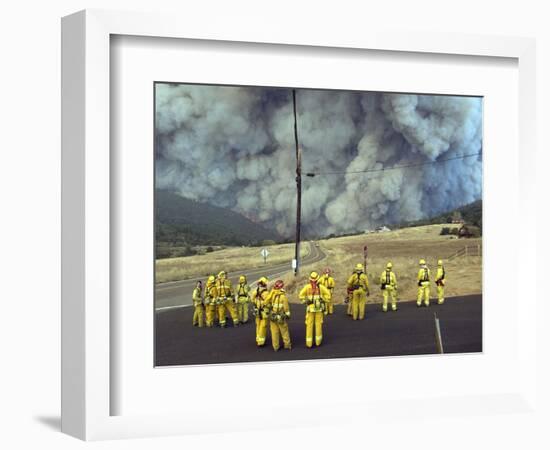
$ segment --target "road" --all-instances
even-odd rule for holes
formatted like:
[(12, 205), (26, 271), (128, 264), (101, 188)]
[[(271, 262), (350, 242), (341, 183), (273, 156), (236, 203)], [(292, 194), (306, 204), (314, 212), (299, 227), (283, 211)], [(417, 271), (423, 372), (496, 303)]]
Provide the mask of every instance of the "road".
[(428, 307), (417, 308), (415, 302), (401, 302), (397, 312), (382, 312), (379, 304), (367, 304), (367, 318), (362, 321), (353, 321), (345, 312), (345, 305), (336, 305), (334, 314), (326, 317), (324, 328), (324, 340), (321, 347), (309, 349), (305, 347), (304, 306), (296, 304), (291, 305), (292, 316), (289, 323), (293, 348), (289, 351), (285, 350), (273, 351), (270, 341), (262, 349), (255, 346), (255, 326), (253, 320), (239, 327), (217, 328), (198, 328), (192, 326), (193, 308), (181, 308), (169, 310), (156, 314), (155, 333), (155, 361), (157, 366), (220, 363), (296, 360), (374, 356), (418, 355), (436, 353), (435, 340), (434, 312), (439, 317), (443, 344), (445, 353), (482, 352), (482, 295), (448, 298), (443, 305), (432, 304)]
[[(155, 286), (155, 308), (157, 312), (184, 307), (192, 306), (192, 292), (198, 280), (204, 281), (204, 277), (180, 281), (160, 284)], [(230, 273), (230, 279), (235, 286), (238, 282), (238, 276), (244, 273), (251, 284), (262, 276), (266, 276), (271, 280), (292, 270), (290, 260), (286, 263), (272, 266), (258, 267), (247, 269), (240, 272)], [(312, 264), (323, 260), (326, 256), (321, 249), (310, 242), (310, 251), (308, 255), (302, 259), (302, 265)], [(213, 268), (214, 273), (223, 270), (223, 267)]]

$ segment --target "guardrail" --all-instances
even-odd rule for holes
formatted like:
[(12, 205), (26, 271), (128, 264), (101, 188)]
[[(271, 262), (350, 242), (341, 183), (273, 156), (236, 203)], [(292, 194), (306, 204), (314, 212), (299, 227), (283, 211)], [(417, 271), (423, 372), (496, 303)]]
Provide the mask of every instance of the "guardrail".
[(466, 247), (460, 249), (448, 257), (447, 260), (452, 260), (458, 257), (477, 256), (482, 256), (482, 248), (481, 244), (476, 244), (478, 245), (472, 245), (464, 246)]

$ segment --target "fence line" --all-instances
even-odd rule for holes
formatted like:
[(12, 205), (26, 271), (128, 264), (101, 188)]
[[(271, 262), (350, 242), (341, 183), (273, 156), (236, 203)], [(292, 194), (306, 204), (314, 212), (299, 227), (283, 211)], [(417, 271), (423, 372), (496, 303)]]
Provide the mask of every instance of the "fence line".
[(465, 257), (470, 256), (482, 256), (482, 248), (481, 244), (476, 244), (478, 245), (469, 245), (465, 246), (449, 256), (446, 260), (452, 260), (458, 257), (465, 256)]

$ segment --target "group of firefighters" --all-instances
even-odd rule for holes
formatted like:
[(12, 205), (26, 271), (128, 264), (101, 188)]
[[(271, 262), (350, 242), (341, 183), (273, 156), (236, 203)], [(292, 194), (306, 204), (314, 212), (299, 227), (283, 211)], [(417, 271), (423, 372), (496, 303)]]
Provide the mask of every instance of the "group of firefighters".
[[(252, 311), (256, 325), (256, 345), (261, 348), (266, 342), (269, 330), (273, 349), (278, 351), (282, 342), (284, 348), (291, 350), (291, 341), (288, 323), (291, 314), (283, 280), (276, 280), (272, 288), (268, 289), (269, 280), (262, 276), (256, 283), (256, 288), (251, 291), (245, 275), (240, 275), (238, 284), (234, 289), (225, 271), (221, 271), (217, 276), (209, 275), (204, 289), (201, 281), (198, 281), (193, 293), (193, 302), (194, 308), (193, 325), (200, 327), (213, 327), (216, 323), (221, 327), (226, 327), (227, 315), (231, 317), (234, 327), (249, 321), (249, 302), (252, 306)], [(322, 329), (324, 316), (334, 312), (333, 295), (335, 284), (330, 268), (326, 268), (321, 276), (316, 271), (310, 272), (309, 281), (299, 292), (299, 301), (305, 305), (306, 344), (308, 348), (321, 345), (323, 337)], [(347, 281), (347, 295), (344, 302), (348, 304), (347, 313), (355, 320), (361, 320), (365, 318), (366, 299), (370, 294), (368, 278), (363, 264), (357, 264), (353, 272)], [(397, 310), (397, 280), (392, 263), (389, 261), (378, 279), (383, 295), (382, 310), (387, 313), (389, 301), (393, 312)], [(417, 307), (430, 305), (430, 286), (431, 274), (425, 260), (421, 258), (417, 278)], [(442, 260), (438, 260), (438, 266), (435, 278), (439, 305), (444, 302), (445, 271)]]

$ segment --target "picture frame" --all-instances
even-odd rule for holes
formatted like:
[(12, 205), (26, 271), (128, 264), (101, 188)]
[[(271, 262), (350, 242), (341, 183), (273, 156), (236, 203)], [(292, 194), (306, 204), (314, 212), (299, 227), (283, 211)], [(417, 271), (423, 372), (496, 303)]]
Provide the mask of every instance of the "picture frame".
[[(62, 392), (62, 431), (84, 440), (143, 437), (209, 432), (210, 427), (183, 405), (180, 412), (164, 413), (113, 414), (115, 390), (123, 388), (111, 373), (121, 355), (111, 347), (117, 333), (117, 312), (109, 301), (118, 292), (120, 281), (112, 278), (114, 236), (111, 231), (113, 217), (112, 188), (120, 182), (110, 150), (114, 138), (110, 120), (112, 104), (111, 77), (112, 64), (111, 39), (116, 36), (198, 41), (212, 45), (225, 42), (254, 45), (256, 49), (275, 44), (281, 53), (298, 46), (303, 50), (327, 51), (334, 55), (365, 50), (406, 54), (411, 59), (441, 55), (474, 58), (500, 58), (516, 61), (518, 78), (518, 144), (516, 152), (519, 174), (511, 189), (516, 193), (509, 201), (524, 223), (535, 227), (535, 187), (530, 178), (535, 162), (535, 42), (527, 38), (465, 35), (445, 33), (409, 33), (387, 30), (355, 30), (331, 36), (313, 28), (306, 32), (255, 25), (236, 27), (222, 21), (206, 29), (189, 17), (157, 14), (86, 10), (63, 18), (62, 25)], [(523, 307), (503, 319), (517, 331), (509, 343), (512, 349), (510, 364), (517, 366), (517, 371), (496, 388), (498, 392), (470, 391), (460, 396), (450, 391), (447, 397), (427, 396), (422, 393), (368, 402), (362, 397), (337, 402), (327, 398), (315, 417), (304, 416), (303, 411), (310, 408), (294, 398), (273, 405), (267, 416), (285, 416), (277, 426), (313, 426), (326, 419), (338, 424), (343, 416), (373, 417), (386, 414), (398, 405), (410, 414), (435, 408), (441, 418), (472, 414), (496, 414), (506, 411), (531, 414), (536, 408), (536, 327), (526, 311), (536, 309), (536, 297), (521, 299)], [(510, 271), (522, 279), (528, 276), (527, 267), (516, 263), (535, 259), (536, 243), (534, 234), (523, 234), (506, 249), (511, 257)], [(242, 407), (216, 431), (265, 429), (265, 421), (251, 410)], [(337, 364), (366, 376), (361, 360), (333, 362), (332, 369)], [(214, 376), (236, 377), (234, 367), (212, 367), (208, 373)], [(518, 280), (510, 280), (507, 290), (510, 304), (519, 298)], [(401, 363), (390, 358), (383, 361), (382, 373), (389, 373)], [(307, 372), (331, 363), (301, 362)], [(269, 370), (275, 374), (289, 365), (269, 363)], [(486, 352), (501, 355), (502, 345), (489, 345)], [(446, 360), (447, 365), (460, 367), (461, 357)], [(259, 374), (257, 365), (247, 364), (244, 369)], [(183, 384), (195, 371), (180, 375)], [(488, 177), (493, 189), (498, 180)], [(498, 237), (488, 244), (498, 246)], [(433, 368), (440, 362), (429, 361)], [(494, 309), (488, 308), (487, 314), (494, 314)]]

